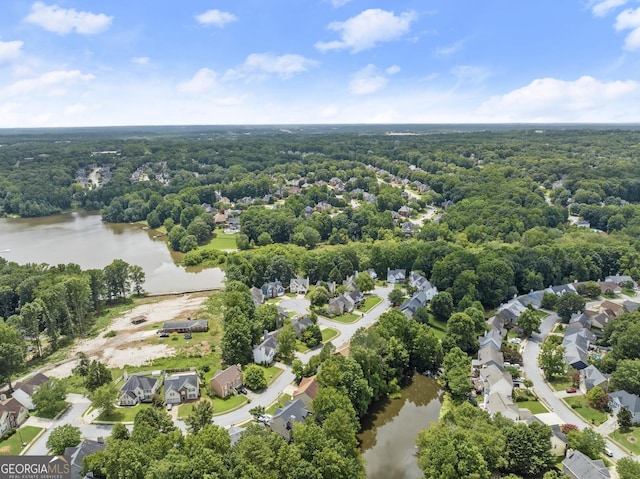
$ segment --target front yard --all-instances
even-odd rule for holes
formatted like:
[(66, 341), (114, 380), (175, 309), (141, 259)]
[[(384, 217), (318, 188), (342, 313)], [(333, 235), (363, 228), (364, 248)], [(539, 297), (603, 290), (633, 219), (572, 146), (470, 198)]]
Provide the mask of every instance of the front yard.
[(617, 441), (623, 446), (630, 450), (634, 455), (640, 455), (640, 427), (633, 427), (630, 432), (622, 434), (619, 430), (615, 430), (610, 436)]
[(528, 409), (532, 414), (536, 414), (545, 413), (549, 412), (545, 406), (540, 402), (536, 400), (530, 400), (526, 401), (519, 401), (515, 403), (519, 408)]
[(10, 437), (1, 441), (0, 442), (0, 456), (13, 455), (17, 455), (23, 450), (22, 443), (30, 443), (42, 429), (42, 428), (31, 426), (24, 426), (19, 428), (17, 432)]
[(573, 383), (569, 376), (565, 375), (566, 376), (558, 376), (548, 381), (550, 385), (554, 390), (559, 391), (563, 391), (569, 388), (573, 387)]
[(339, 331), (333, 328), (325, 328), (321, 330), (322, 334), (322, 342), (325, 343), (331, 340), (337, 336), (339, 335)]
[(572, 397), (567, 397), (564, 399), (569, 406), (581, 417), (588, 423), (597, 426), (601, 424), (607, 420), (608, 416), (607, 414), (592, 408), (588, 404), (586, 398), (583, 396), (574, 396)]
[(96, 417), (96, 421), (119, 422), (133, 422), (137, 413), (142, 410), (147, 408), (154, 407), (149, 403), (142, 403), (136, 406), (120, 407), (116, 408), (113, 414), (109, 415), (102, 413)]
[(346, 324), (350, 324), (355, 322), (361, 318), (361, 315), (356, 313), (346, 313), (339, 316), (334, 316), (329, 318), (330, 320), (341, 323)]
[(381, 298), (377, 296), (371, 296), (366, 298), (363, 304), (357, 309), (360, 311), (364, 313), (368, 312), (369, 311), (377, 305), (382, 302), (382, 298)]

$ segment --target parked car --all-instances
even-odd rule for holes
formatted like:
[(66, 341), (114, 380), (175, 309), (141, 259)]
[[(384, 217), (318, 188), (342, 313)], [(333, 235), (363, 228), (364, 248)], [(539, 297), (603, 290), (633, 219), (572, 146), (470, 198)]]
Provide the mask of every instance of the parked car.
[(605, 454), (609, 457), (613, 457), (613, 453), (609, 448), (605, 448)]
[(510, 341), (509, 342), (513, 344), (521, 344), (522, 340), (519, 338), (512, 338), (508, 340)]
[(166, 407), (167, 411), (171, 411), (172, 410), (172, 406), (173, 406), (170, 402)]
[(566, 388), (566, 393), (576, 393), (577, 391), (578, 390), (574, 387), (572, 387), (567, 389)]
[(163, 332), (159, 332), (158, 335), (160, 337), (168, 337), (171, 335), (167, 332), (161, 331)]
[(184, 339), (192, 339), (192, 335), (191, 333), (187, 333), (184, 335)]

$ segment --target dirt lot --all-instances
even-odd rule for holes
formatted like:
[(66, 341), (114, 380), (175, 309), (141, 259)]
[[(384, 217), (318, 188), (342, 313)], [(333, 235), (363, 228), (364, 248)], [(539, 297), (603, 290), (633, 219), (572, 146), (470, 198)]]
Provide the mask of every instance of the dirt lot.
[[(117, 333), (114, 337), (105, 338), (103, 333), (95, 338), (85, 340), (76, 345), (69, 355), (74, 356), (79, 352), (83, 352), (92, 359), (99, 359), (112, 368), (120, 368), (126, 365), (137, 366), (159, 357), (169, 356), (173, 354), (174, 349), (166, 345), (149, 345), (147, 339), (155, 335), (155, 330), (149, 330), (149, 324), (160, 323), (171, 320), (193, 318), (196, 311), (200, 310), (207, 297), (199, 295), (182, 295), (150, 304), (141, 305), (132, 309), (113, 321), (109, 329)], [(48, 376), (62, 378), (71, 375), (78, 361), (74, 360), (56, 367), (46, 372)], [(146, 316), (147, 321), (136, 326), (131, 323), (132, 318), (142, 315)]]

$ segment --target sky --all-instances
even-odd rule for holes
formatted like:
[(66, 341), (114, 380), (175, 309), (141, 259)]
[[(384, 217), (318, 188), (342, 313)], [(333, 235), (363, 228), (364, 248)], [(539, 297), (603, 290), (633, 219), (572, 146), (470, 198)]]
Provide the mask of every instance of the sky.
[(0, 128), (77, 126), (164, 125), (418, 123), (526, 123), (533, 122), (640, 123), (640, 0), (104, 0), (2, 0), (0, 15)]

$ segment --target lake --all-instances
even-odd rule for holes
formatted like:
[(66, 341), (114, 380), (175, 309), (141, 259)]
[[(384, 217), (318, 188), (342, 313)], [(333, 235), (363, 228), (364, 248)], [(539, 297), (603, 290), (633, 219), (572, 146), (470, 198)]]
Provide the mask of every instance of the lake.
[(115, 259), (121, 259), (130, 264), (142, 266), (146, 274), (145, 288), (147, 292), (154, 293), (174, 292), (218, 288), (223, 287), (224, 273), (218, 268), (188, 270), (175, 264), (173, 256), (163, 238), (153, 238), (153, 233), (135, 224), (112, 224), (102, 222), (100, 214), (71, 213), (40, 218), (18, 219), (4, 218), (0, 219), (0, 257), (22, 264), (29, 263), (46, 263), (52, 265), (63, 263), (76, 263), (84, 269), (103, 268)]
[(426, 377), (416, 373), (409, 384), (401, 390), (401, 398), (382, 400), (372, 405), (362, 424), (362, 431), (358, 436), (361, 443), (361, 448), (366, 464), (367, 479), (419, 479), (423, 477), (422, 471), (418, 468), (415, 443), (420, 430), (428, 428), (431, 423), (438, 420), (441, 406), (441, 388), (435, 379)]

